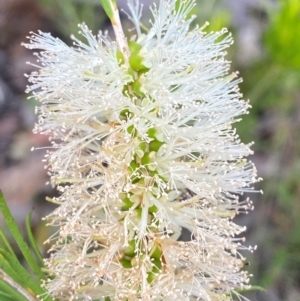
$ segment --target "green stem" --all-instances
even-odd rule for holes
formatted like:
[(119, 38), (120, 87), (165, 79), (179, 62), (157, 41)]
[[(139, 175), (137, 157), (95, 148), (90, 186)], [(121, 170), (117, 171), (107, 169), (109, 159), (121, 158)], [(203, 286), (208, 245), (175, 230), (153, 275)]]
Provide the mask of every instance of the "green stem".
[(120, 51), (123, 53), (125, 61), (128, 65), (129, 52), (129, 49), (126, 37), (125, 36), (121, 23), (119, 13), (117, 6), (116, 0), (100, 0), (105, 12), (110, 20), (112, 24), (118, 46)]

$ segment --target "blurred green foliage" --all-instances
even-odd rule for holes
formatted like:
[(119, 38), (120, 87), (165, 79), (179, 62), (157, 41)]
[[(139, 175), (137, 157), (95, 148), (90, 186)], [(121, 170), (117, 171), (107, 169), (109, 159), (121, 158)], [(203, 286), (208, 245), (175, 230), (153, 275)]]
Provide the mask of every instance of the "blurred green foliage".
[(276, 7), (268, 11), (268, 17), (262, 37), (262, 46), (264, 53), (256, 62), (240, 71), (244, 80), (241, 89), (246, 99), (250, 99), (252, 107), (250, 114), (244, 117), (242, 123), (238, 124), (238, 130), (243, 141), (255, 141), (254, 151), (265, 160), (264, 182), (260, 185), (264, 193), (256, 207), (261, 207), (258, 227), (264, 227), (265, 236), (260, 237), (262, 243), (256, 242), (260, 247), (259, 255), (260, 259), (253, 262), (253, 270), (258, 284), (267, 288), (276, 288), (279, 295), (277, 300), (294, 300), (295, 296), (290, 296), (290, 292), (297, 290), (300, 279), (300, 185), (300, 88), (300, 41), (299, 37), (300, 27), (300, 0), (281, 0)]
[(94, 0), (39, 0), (44, 10), (51, 20), (57, 31), (66, 37), (70, 37), (70, 34), (75, 34), (78, 30), (78, 24), (85, 23), (93, 32), (97, 33), (103, 26), (103, 24), (106, 19), (104, 12), (101, 5), (100, 0), (92, 1)]
[[(201, 26), (207, 23), (205, 30), (209, 32), (212, 31), (218, 31), (223, 28), (228, 26), (230, 17), (230, 13), (226, 10), (224, 6), (222, 6), (220, 0), (197, 0), (197, 5), (188, 13), (187, 19), (194, 15), (196, 16), (195, 24), (196, 23)], [(179, 8), (180, 4), (183, 0), (177, 0), (176, 4), (176, 8)]]
[(220, 0), (197, 0), (197, 5), (193, 13), (197, 16), (197, 24), (201, 25), (208, 21), (209, 25), (204, 29), (208, 32), (213, 31), (218, 31), (225, 27), (228, 28), (230, 25), (230, 13), (224, 6)]
[[(53, 301), (52, 297), (46, 296), (45, 290), (41, 285), (41, 280), (47, 279), (44, 270), (44, 264), (42, 256), (38, 248), (31, 229), (31, 213), (27, 216), (26, 223), (26, 229), (29, 245), (24, 239), (24, 237), (20, 229), (15, 221), (0, 189), (0, 211), (3, 216), (7, 226), (24, 258), (22, 260), (18, 258), (15, 250), (7, 239), (5, 234), (0, 229), (0, 299), (3, 301), (33, 301), (37, 300), (39, 296), (43, 296), (43, 301)], [(25, 269), (23, 265), (24, 261), (28, 266), (28, 270)]]
[(265, 34), (265, 42), (270, 55), (275, 62), (283, 67), (295, 68), (300, 69), (300, 43), (299, 39), (300, 27), (300, 0), (281, 0), (278, 9), (270, 15), (270, 23), (268, 28)]

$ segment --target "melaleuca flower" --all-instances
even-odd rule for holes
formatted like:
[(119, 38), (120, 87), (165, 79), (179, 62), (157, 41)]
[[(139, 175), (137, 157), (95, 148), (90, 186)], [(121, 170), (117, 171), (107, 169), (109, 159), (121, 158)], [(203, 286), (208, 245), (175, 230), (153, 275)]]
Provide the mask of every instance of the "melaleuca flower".
[(137, 2), (130, 1), (129, 6), (136, 33), (122, 49), (101, 32), (96, 38), (84, 24), (80, 26), (85, 42), (73, 37), (74, 46), (70, 47), (47, 33), (32, 34), (28, 48), (42, 50), (37, 54), (39, 71), (31, 74), (29, 90), (42, 102), (38, 109), (39, 121), (34, 131), (51, 136), (52, 148), (46, 156), (52, 183), (58, 186), (61, 196), (52, 200), (60, 205), (48, 218), (51, 224), (59, 227), (50, 258), (45, 261), (51, 277), (45, 284), (50, 295), (59, 300), (231, 300), (235, 290), (247, 287), (249, 275), (242, 270), (244, 259), (241, 253), (243, 238), (235, 237), (246, 229), (232, 222), (236, 214), (252, 209), (251, 200), (239, 201), (239, 195), (252, 190), (251, 185), (258, 180), (254, 165), (245, 159), (251, 152), (249, 146), (241, 143), (232, 125), (248, 110), (249, 104), (242, 100), (237, 86), (240, 81), (235, 74), (229, 74), (230, 63), (224, 59), (225, 49), (233, 42), (226, 30), (207, 34), (202, 27), (191, 28), (192, 19), (186, 17), (194, 5), (193, 1), (161, 0), (159, 6), (152, 8), (153, 20), (149, 31), (144, 33), (140, 26), (141, 9)]

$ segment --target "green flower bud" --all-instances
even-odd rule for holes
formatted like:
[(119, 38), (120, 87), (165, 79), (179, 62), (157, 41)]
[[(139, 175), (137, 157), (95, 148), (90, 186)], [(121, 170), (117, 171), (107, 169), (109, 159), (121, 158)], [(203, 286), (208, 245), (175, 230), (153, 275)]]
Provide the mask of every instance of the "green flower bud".
[(138, 71), (148, 69), (147, 67), (143, 65), (143, 62), (144, 58), (136, 52), (133, 52), (129, 58), (129, 62), (130, 66), (133, 70)]
[(120, 259), (119, 261), (123, 267), (127, 269), (132, 268), (131, 258), (123, 257), (125, 258)]
[(157, 140), (154, 140), (150, 142), (149, 146), (149, 150), (152, 151), (157, 152), (164, 143), (165, 142), (161, 142)]
[(134, 41), (129, 41), (128, 44), (129, 48), (132, 53), (134, 52), (138, 53), (142, 48), (142, 47), (143, 46), (138, 43)]
[(148, 208), (148, 210), (150, 213), (154, 213), (158, 211), (158, 208), (154, 205), (152, 205), (152, 206)]
[(126, 211), (130, 209), (131, 208), (133, 204), (127, 196), (123, 201), (122, 199), (122, 201), (124, 205), (122, 207), (122, 211)]
[(157, 246), (154, 250), (151, 255), (151, 258), (153, 258), (157, 260), (161, 260), (160, 259), (162, 255), (162, 252), (160, 248)]
[(122, 52), (118, 50), (116, 53), (116, 58), (117, 56), (118, 63), (120, 66), (124, 64), (125, 62), (124, 56)]
[(132, 134), (134, 130), (135, 130), (134, 125), (132, 125), (127, 128), (127, 132), (130, 134)]
[(148, 137), (151, 138), (155, 138), (156, 130), (155, 128), (149, 128), (147, 132)]
[(128, 242), (129, 246), (125, 252), (125, 255), (130, 257), (134, 257), (135, 253), (135, 249), (136, 245), (135, 240), (131, 240)]

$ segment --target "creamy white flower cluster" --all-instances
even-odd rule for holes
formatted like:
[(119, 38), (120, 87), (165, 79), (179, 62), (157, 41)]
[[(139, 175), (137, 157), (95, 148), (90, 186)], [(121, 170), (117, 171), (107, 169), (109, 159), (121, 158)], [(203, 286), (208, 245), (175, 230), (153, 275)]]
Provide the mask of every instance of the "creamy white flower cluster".
[(236, 74), (228, 74), (230, 66), (223, 51), (233, 42), (228, 32), (205, 33), (202, 28), (189, 29), (194, 18), (185, 18), (195, 3), (191, 1), (161, 0), (159, 6), (152, 6), (153, 21), (151, 28), (146, 34), (140, 27), (141, 6), (132, 0), (129, 5), (136, 33), (128, 42), (128, 58), (104, 33), (95, 38), (85, 25), (80, 25), (81, 33), (88, 42), (84, 43), (73, 37), (75, 46), (71, 47), (47, 33), (32, 34), (26, 48), (43, 50), (37, 54), (39, 71), (28, 76), (31, 83), (29, 89), (42, 102), (38, 109), (39, 121), (34, 131), (51, 136), (52, 149), (47, 156), (52, 182), (58, 186), (61, 196), (52, 200), (60, 205), (48, 218), (51, 224), (59, 227), (50, 258), (45, 261), (51, 277), (45, 284), (49, 293), (58, 300), (128, 301), (141, 300), (232, 300), (235, 290), (245, 288), (248, 281), (248, 273), (242, 270), (244, 259), (240, 252), (243, 239), (234, 237), (244, 231), (245, 227), (238, 226), (231, 220), (240, 212), (245, 212), (253, 206), (249, 200), (239, 202), (239, 195), (251, 190), (251, 184), (257, 181), (256, 170), (244, 157), (252, 153), (249, 146), (241, 143), (232, 126), (241, 114), (247, 113), (250, 104), (241, 100)]

